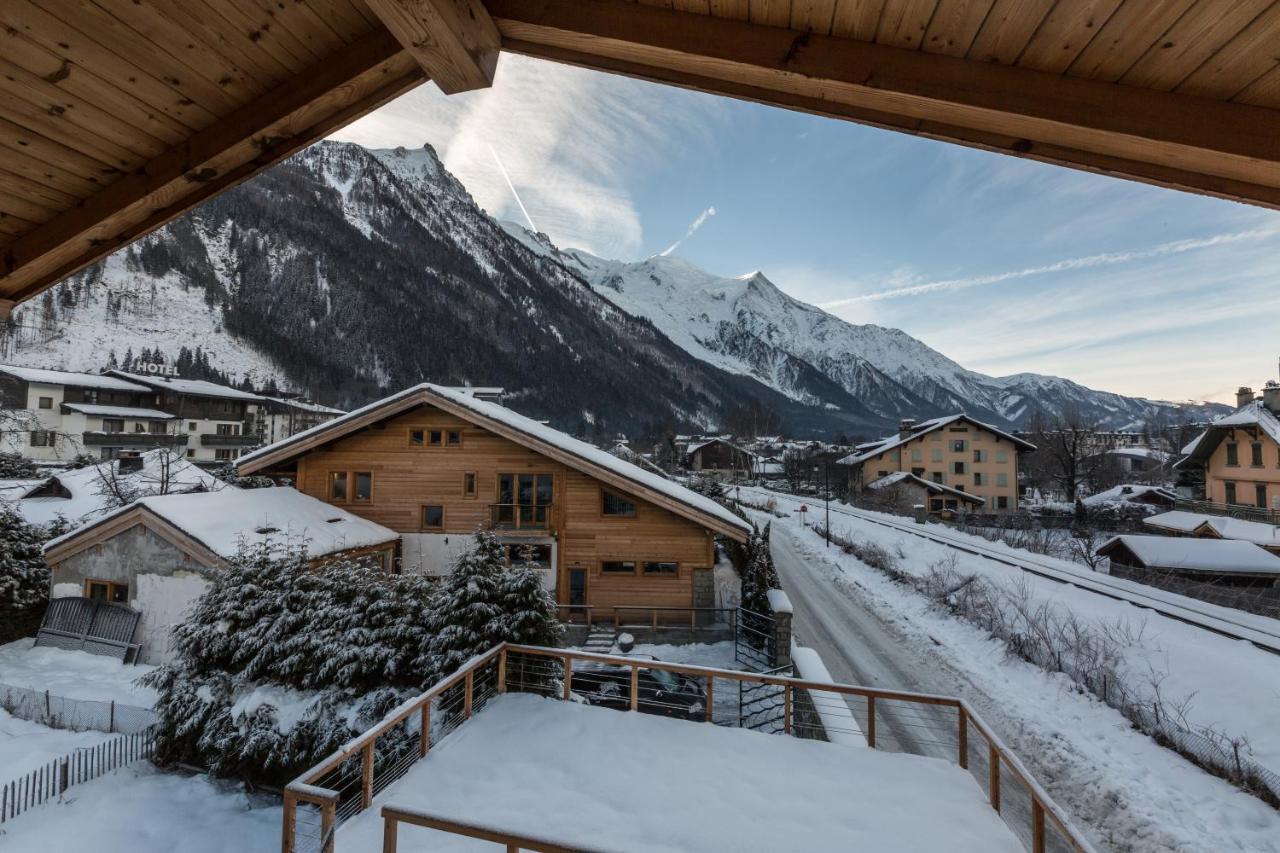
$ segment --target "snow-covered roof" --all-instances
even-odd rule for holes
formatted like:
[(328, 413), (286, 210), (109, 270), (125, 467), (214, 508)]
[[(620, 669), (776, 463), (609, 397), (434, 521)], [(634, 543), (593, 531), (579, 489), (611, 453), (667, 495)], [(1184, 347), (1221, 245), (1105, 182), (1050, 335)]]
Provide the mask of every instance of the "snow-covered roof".
[(1280, 548), (1280, 527), (1261, 522), (1176, 510), (1151, 516), (1143, 520), (1145, 525), (1158, 529), (1188, 534), (1200, 534), (1247, 542), (1271, 548)]
[(750, 524), (720, 504), (675, 482), (501, 405), (483, 400), (458, 390), (429, 383), (422, 383), (283, 440), (241, 456), (235, 465), (243, 473), (252, 473), (270, 461), (286, 458), (290, 449), (299, 447), (321, 436), (337, 437), (358, 426), (366, 417), (384, 411), (390, 416), (420, 403), (445, 406), (459, 416), (485, 427), (496, 426), (515, 433), (513, 439), (539, 450), (564, 453), (564, 462), (594, 475), (612, 475), (716, 521), (723, 527), (745, 534), (750, 532)]
[[(61, 516), (74, 523), (88, 522), (115, 508), (117, 499), (107, 489), (107, 479), (113, 476), (123, 494), (152, 495), (164, 487), (173, 492), (209, 491), (232, 488), (187, 460), (164, 449), (154, 449), (143, 454), (139, 470), (119, 473), (120, 460), (112, 460), (78, 469), (64, 471), (40, 481), (15, 501), (16, 509), (31, 524), (47, 524)], [(31, 496), (51, 485), (60, 485), (71, 497), (45, 496)]]
[(138, 392), (145, 392), (151, 390), (144, 385), (128, 381), (109, 375), (65, 371), (5, 365), (0, 365), (0, 371), (28, 382), (55, 385)]
[(1280, 558), (1255, 544), (1242, 541), (1126, 534), (1114, 537), (1097, 550), (1104, 556), (1118, 544), (1122, 544), (1147, 567), (1190, 571), (1264, 574), (1280, 576)]
[(232, 559), (243, 544), (251, 546), (265, 543), (279, 548), (305, 546), (308, 556), (316, 557), (393, 542), (400, 536), (396, 532), (288, 487), (256, 489), (226, 489), (215, 492), (153, 496), (141, 499), (46, 543), (45, 553), (64, 545), (112, 519), (142, 508), (200, 543), (220, 557)]
[(116, 377), (127, 377), (131, 380), (146, 385), (148, 389), (171, 391), (175, 393), (197, 396), (227, 398), (252, 402), (264, 399), (258, 395), (203, 380), (145, 376), (132, 374), (117, 370), (110, 372)]
[(1280, 445), (1280, 418), (1266, 407), (1263, 401), (1256, 400), (1242, 406), (1234, 412), (1217, 418), (1202, 432), (1182, 449), (1182, 455), (1189, 457), (1193, 455), (1204, 456), (1213, 452), (1226, 432), (1232, 429), (1244, 427), (1255, 427)]
[(1081, 501), (1086, 505), (1093, 506), (1111, 503), (1137, 501), (1145, 497), (1152, 497), (1165, 500), (1171, 503), (1177, 500), (1177, 495), (1170, 490), (1157, 486), (1138, 484), (1122, 484), (1085, 498)]
[(151, 409), (80, 403), (62, 403), (64, 407), (70, 410), (93, 416), (128, 418), (154, 420), (165, 420), (174, 418), (174, 415), (157, 410)]
[(1022, 449), (1033, 450), (1035, 445), (991, 425), (976, 420), (961, 413), (927, 420), (913, 425), (910, 431), (905, 437), (898, 433), (856, 446), (854, 452), (836, 461), (837, 465), (857, 465), (935, 430), (962, 420), (1010, 441)]
[(713, 444), (722, 443), (737, 451), (742, 453), (747, 456), (756, 456), (757, 454), (722, 437), (713, 437), (692, 443), (686, 448), (685, 455), (691, 455), (700, 450)]
[(900, 471), (891, 473), (874, 481), (867, 485), (867, 489), (879, 490), (905, 482), (925, 488), (930, 494), (949, 494), (964, 500), (981, 505), (985, 505), (985, 499), (977, 495), (924, 479), (910, 472)]

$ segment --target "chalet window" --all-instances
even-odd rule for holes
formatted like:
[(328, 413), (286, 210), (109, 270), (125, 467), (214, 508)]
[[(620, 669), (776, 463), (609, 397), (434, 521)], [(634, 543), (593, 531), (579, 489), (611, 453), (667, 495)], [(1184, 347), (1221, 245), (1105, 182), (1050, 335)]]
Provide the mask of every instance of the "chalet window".
[(240, 451), (238, 448), (219, 448), (215, 450), (215, 461), (232, 461), (238, 458)]
[(1229, 504), (1237, 504), (1236, 483), (1232, 482), (1227, 482), (1224, 484), (1225, 496), (1225, 502)]
[(103, 431), (106, 433), (124, 433), (124, 419), (103, 418)]
[(636, 564), (634, 561), (602, 561), (600, 565), (601, 572), (607, 574), (635, 574)]
[(976, 463), (981, 463), (985, 461), (984, 455), (984, 451), (981, 449), (973, 449), (973, 461)]
[(240, 435), (240, 424), (216, 424), (216, 435), (225, 436)]
[(453, 447), (460, 447), (462, 444), (462, 433), (457, 430), (450, 430), (446, 432), (446, 445)]
[(1234, 467), (1239, 465), (1238, 450), (1238, 445), (1235, 443), (1226, 443), (1226, 465)]
[(966, 441), (963, 439), (956, 439), (951, 442), (952, 451), (963, 453), (966, 448)]
[(998, 496), (996, 500), (998, 509), (1009, 509), (1009, 501), (1008, 496)]
[(953, 464), (953, 473), (959, 475), (965, 474), (966, 470), (966, 463), (962, 461), (955, 461)]
[(152, 421), (149, 425), (149, 431), (153, 434), (165, 434), (167, 431), (167, 426), (165, 422), (161, 421)]
[(53, 397), (41, 396), (38, 400), (38, 407), (41, 409), (51, 409), (53, 404)]
[(984, 475), (980, 472), (975, 472), (973, 476), (974, 476), (974, 486), (980, 486), (984, 485)]
[(673, 577), (678, 574), (678, 564), (675, 562), (659, 561), (645, 561), (643, 571), (646, 576), (662, 576)]
[(410, 446), (424, 446), (426, 439), (426, 432), (422, 429), (411, 429), (409, 432), (409, 442)]
[(330, 501), (341, 501), (345, 502), (348, 498), (348, 476), (346, 472), (333, 472), (330, 474), (329, 495)]
[(1008, 487), (1008, 474), (1004, 472), (996, 473), (996, 485), (999, 487)]
[(422, 529), (427, 530), (440, 530), (444, 528), (445, 511), (443, 505), (424, 505), (422, 508)]
[(428, 442), (430, 446), (439, 447), (443, 445), (443, 431), (439, 430), (430, 430), (428, 433)]
[(134, 426), (134, 433), (145, 433), (147, 430), (147, 425), (141, 422), (136, 422)]
[(1259, 483), (1255, 485), (1256, 505), (1260, 508), (1267, 508), (1267, 485), (1265, 484)]
[(198, 428), (198, 423), (194, 421), (190, 421), (188, 424), (188, 432), (197, 432)]
[(97, 599), (119, 603), (128, 603), (128, 585), (102, 580), (89, 579), (85, 581), (84, 593), (86, 598)]
[(54, 446), (55, 442), (55, 432), (44, 430), (33, 430), (30, 434), (30, 444), (34, 447), (45, 447)]
[(372, 472), (354, 472), (354, 500), (357, 501), (367, 502), (371, 500), (372, 492)]
[(944, 473), (940, 471), (931, 472), (931, 478), (934, 483), (943, 484), (945, 481), (944, 477)]
[(921, 467), (912, 467), (911, 473), (915, 476), (919, 477), (923, 477), (925, 473), (925, 468)]
[(465, 497), (475, 497), (477, 492), (477, 475), (473, 472), (468, 472), (463, 474), (463, 492)]
[(602, 491), (602, 515), (616, 517), (636, 517), (636, 507), (635, 503), (608, 491)]
[(1251, 445), (1251, 465), (1254, 467), (1263, 467), (1263, 446), (1261, 442), (1253, 442)]
[(187, 458), (195, 458), (195, 448), (188, 448), (186, 452)]
[(553, 474), (523, 474), (500, 474), (498, 480), (498, 502), (492, 508), (494, 526), (545, 527), (548, 517), (548, 508), (553, 500)]
[(98, 391), (93, 389), (84, 389), (82, 392), (83, 402), (93, 404), (97, 404), (99, 401)]

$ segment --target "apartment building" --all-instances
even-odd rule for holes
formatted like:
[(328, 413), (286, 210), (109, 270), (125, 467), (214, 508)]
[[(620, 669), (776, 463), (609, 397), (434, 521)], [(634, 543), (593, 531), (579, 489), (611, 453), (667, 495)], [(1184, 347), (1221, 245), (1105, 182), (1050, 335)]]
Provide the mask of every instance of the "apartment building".
[(1249, 387), (1241, 387), (1237, 393), (1237, 410), (1214, 421), (1183, 450), (1184, 457), (1176, 466), (1183, 471), (1198, 470), (1203, 472), (1204, 490), (1201, 499), (1226, 506), (1254, 507), (1261, 510), (1280, 510), (1280, 382), (1269, 380), (1259, 396)]
[[(963, 414), (958, 414), (924, 421), (903, 420), (897, 434), (857, 446), (852, 453), (836, 462), (848, 470), (850, 490), (856, 494), (895, 472), (907, 472), (921, 479), (983, 499), (982, 512), (1003, 512), (1015, 510), (1018, 505), (1018, 453), (1035, 449), (1034, 445), (990, 425), (979, 422)], [(956, 496), (943, 493), (929, 496), (930, 511), (958, 508), (962, 502)]]

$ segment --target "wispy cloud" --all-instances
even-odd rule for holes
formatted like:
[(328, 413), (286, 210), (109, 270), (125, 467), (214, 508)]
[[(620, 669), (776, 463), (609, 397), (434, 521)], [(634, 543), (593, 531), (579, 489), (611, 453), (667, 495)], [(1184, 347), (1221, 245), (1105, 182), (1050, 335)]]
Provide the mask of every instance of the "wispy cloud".
[(698, 215), (688, 228), (684, 236), (667, 248), (659, 253), (659, 256), (665, 256), (669, 255), (677, 249), (680, 245), (691, 237), (711, 217), (715, 216), (717, 212), (715, 206), (709, 206)]
[[(633, 189), (639, 177), (668, 163), (671, 151), (695, 152), (714, 143), (714, 127), (724, 107), (713, 97), (504, 53), (493, 88), (446, 97), (429, 83), (335, 134), (337, 138), (375, 147), (435, 145), (448, 169), (459, 178), (481, 206), (495, 216), (530, 219), (558, 245), (581, 248), (610, 257), (636, 257), (644, 237)], [(502, 168), (497, 167), (490, 145), (500, 151)], [(518, 201), (511, 187), (520, 187)]]
[(1047, 274), (1109, 266), (1154, 259), (1217, 246), (1263, 239), (1280, 234), (1280, 224), (1248, 230), (1219, 234), (1208, 237), (1178, 240), (1139, 250), (1098, 254), (1062, 260), (1049, 264), (992, 274), (934, 281), (886, 289), (824, 303), (821, 307), (829, 310), (864, 302), (911, 297), (939, 292), (965, 289)]

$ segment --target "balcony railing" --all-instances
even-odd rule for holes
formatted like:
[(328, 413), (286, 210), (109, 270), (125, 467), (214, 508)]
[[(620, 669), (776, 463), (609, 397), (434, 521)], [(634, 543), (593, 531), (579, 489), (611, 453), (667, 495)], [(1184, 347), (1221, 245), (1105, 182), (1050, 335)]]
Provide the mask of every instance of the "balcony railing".
[(200, 434), (200, 441), (202, 447), (240, 447), (253, 446), (261, 443), (261, 438), (253, 432), (238, 434)]
[(545, 532), (549, 529), (551, 505), (547, 504), (534, 505), (533, 504), (490, 504), (490, 524), (493, 529), (502, 531)]
[(95, 431), (82, 433), (82, 442), (87, 446), (142, 447), (150, 447), (171, 446), (179, 447), (187, 445), (187, 436), (183, 434), (123, 432), (108, 432)]
[(1173, 509), (1180, 511), (1225, 517), (1274, 525), (1280, 525), (1280, 510), (1241, 504), (1229, 504), (1198, 500), (1177, 500)]
[[(654, 660), (504, 643), (472, 659), (449, 677), (392, 710), (383, 720), (295, 779), (284, 790), (282, 853), (337, 853), (336, 830), (345, 820), (372, 807), (374, 798), (408, 773), (411, 767), (500, 693), (527, 692), (572, 702), (575, 670), (612, 666), (631, 669), (628, 707), (635, 712), (642, 702), (638, 676), (643, 669), (677, 673), (703, 685), (706, 695), (702, 708), (706, 723), (744, 727), (782, 736), (836, 740), (853, 738), (870, 748), (946, 757), (968, 772), (982, 788), (991, 807), (1034, 853), (1052, 850), (1090, 853), (1094, 850), (1016, 756), (963, 699), (664, 662)], [(507, 845), (507, 849), (560, 851), (581, 850), (556, 839), (537, 838), (516, 828), (470, 824), (391, 803), (383, 804), (385, 851), (395, 851), (399, 825), (406, 823)], [(717, 705), (716, 696), (735, 687), (753, 694), (756, 705), (768, 705), (774, 724), (763, 728), (755, 716), (742, 717), (740, 701), (728, 703), (738, 710), (738, 719), (726, 718), (723, 704)]]

